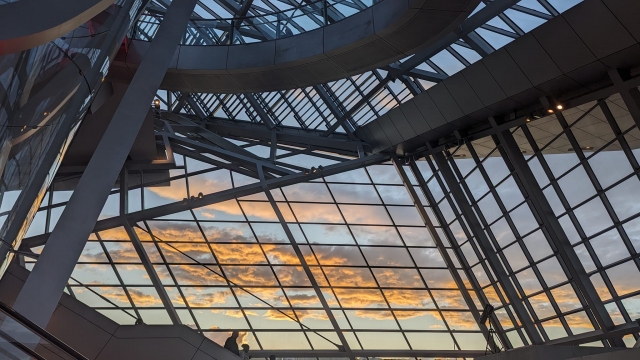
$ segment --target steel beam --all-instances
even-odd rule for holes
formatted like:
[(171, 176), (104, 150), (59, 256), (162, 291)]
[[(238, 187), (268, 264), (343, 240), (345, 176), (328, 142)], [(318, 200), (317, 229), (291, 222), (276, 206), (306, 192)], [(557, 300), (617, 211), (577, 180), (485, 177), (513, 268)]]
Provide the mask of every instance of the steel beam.
[(290, 242), (295, 253), (301, 265), (324, 309), (326, 314), (330, 321), (341, 343), (342, 348), (346, 353), (347, 356), (354, 360), (356, 356), (352, 356), (350, 347), (343, 333), (320, 288), (318, 283), (313, 274), (288, 225), (269, 188), (264, 177), (264, 173), (261, 166), (258, 166), (258, 171), (260, 178), (260, 184), (287, 237)]
[(243, 95), (254, 109), (258, 115), (258, 116), (267, 127), (270, 130), (275, 128), (277, 126), (273, 122), (269, 116), (259, 103), (253, 94), (247, 93)]
[(340, 110), (326, 90), (323, 85), (317, 85), (313, 87), (330, 111), (336, 119), (340, 119), (344, 118), (340, 125), (351, 138), (355, 130), (347, 120), (350, 116), (345, 114)]
[(364, 105), (383, 88), (385, 87), (388, 82), (391, 78), (387, 77), (381, 81), (364, 96), (345, 113), (341, 117), (337, 118), (336, 122), (334, 123), (324, 132), (323, 136), (328, 136), (335, 132), (338, 127), (343, 126), (344, 122), (350, 117), (351, 117), (354, 112), (358, 110)]
[(257, 158), (255, 155), (248, 157), (234, 152), (219, 148), (194, 140), (178, 136), (168, 134), (171, 143), (180, 145), (195, 149), (195, 150), (212, 154), (229, 161), (233, 161), (241, 164), (250, 166), (254, 168), (259, 165), (264, 166), (270, 172), (281, 176), (293, 174), (293, 171)]
[[(358, 140), (350, 140), (347, 135), (337, 133), (327, 137), (323, 136), (324, 131), (312, 130), (280, 125), (276, 130), (278, 142), (285, 145), (291, 145), (301, 147), (311, 146), (317, 149), (333, 152), (345, 155), (351, 155), (356, 156), (358, 146), (371, 147), (367, 144)], [(221, 119), (219, 118), (208, 118), (206, 121), (202, 122), (201, 126), (221, 136), (242, 140), (248, 139), (252, 139), (265, 142), (271, 142), (272, 131), (267, 129), (261, 124), (245, 121)], [(161, 116), (170, 120), (175, 120), (177, 116), (190, 119), (192, 115), (182, 114), (178, 115), (162, 111)], [(192, 125), (184, 125), (186, 129), (194, 131), (199, 131)], [(181, 128), (183, 125), (172, 125), (176, 130)]]
[(550, 345), (573, 346), (604, 340), (610, 339), (614, 337), (621, 337), (632, 334), (637, 334), (640, 330), (639, 320), (633, 321), (635, 322), (621, 324), (616, 326), (606, 333), (601, 330), (600, 329), (566, 337), (546, 342), (545, 345)]
[(158, 31), (138, 69), (87, 167), (36, 264), (15, 302), (14, 308), (42, 327), (46, 327), (56, 307), (65, 287), (114, 184), (131, 148), (183, 34), (197, 0), (183, 0), (172, 3)]
[[(557, 249), (571, 276), (591, 310), (602, 330), (606, 333), (615, 326), (609, 314), (597, 293), (582, 264), (547, 199), (537, 182), (534, 175), (509, 129), (496, 134), (500, 142), (499, 146), (504, 149), (512, 165), (526, 192), (524, 196), (533, 206), (537, 213), (540, 220), (547, 231), (551, 240)], [(612, 346), (625, 346), (621, 338), (611, 338)], [(495, 118), (490, 118), (491, 126), (496, 126)], [(563, 115), (558, 112), (557, 117)]]
[[(261, 182), (238, 187), (210, 194), (204, 195), (202, 199), (182, 201), (172, 203), (135, 212), (128, 213), (126, 216), (129, 223), (134, 223), (145, 220), (164, 216), (180, 212), (198, 208), (241, 197), (256, 194), (263, 191)], [(264, 181), (270, 190), (309, 181), (323, 177), (337, 174), (367, 166), (379, 164), (390, 159), (389, 155), (381, 154), (376, 154), (324, 167), (321, 171), (307, 174), (301, 173), (297, 173)], [(97, 221), (92, 231), (103, 231), (121, 226), (121, 222), (119, 218), (109, 218)], [(23, 242), (24, 248), (45, 244), (50, 235), (45, 234), (27, 239)], [(31, 245), (36, 243), (39, 245)]]
[[(499, 348), (490, 336), (489, 331), (486, 325), (480, 323), (480, 314), (473, 301), (448, 252), (444, 243), (437, 232), (433, 223), (429, 217), (426, 210), (409, 179), (403, 166), (395, 154), (392, 157), (393, 164), (405, 187), (415, 207), (428, 230), (452, 277), (462, 295), (467, 306), (470, 310), (479, 327), (493, 352), (497, 352)], [(447, 226), (444, 222), (441, 226)], [(434, 203), (430, 205), (436, 206)]]
[(476, 239), (478, 244), (488, 263), (505, 293), (509, 302), (512, 306), (531, 342), (535, 345), (542, 344), (543, 340), (528, 314), (525, 307), (507, 273), (492, 246), (484, 230), (473, 209), (467, 200), (462, 189), (448, 163), (444, 155), (440, 152), (432, 155), (452, 195), (460, 210)]
[(132, 243), (134, 248), (140, 259), (147, 273), (171, 320), (174, 325), (182, 325), (181, 321), (174, 307), (172, 302), (150, 260), (138, 236), (125, 217), (121, 217), (122, 223)]

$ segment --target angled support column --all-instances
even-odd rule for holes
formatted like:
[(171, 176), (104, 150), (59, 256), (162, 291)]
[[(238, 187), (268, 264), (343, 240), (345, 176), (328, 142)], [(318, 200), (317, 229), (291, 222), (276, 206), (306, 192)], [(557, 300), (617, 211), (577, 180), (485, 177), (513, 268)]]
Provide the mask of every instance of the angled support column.
[(270, 131), (276, 126), (273, 122), (269, 116), (259, 103), (256, 97), (252, 94), (246, 93), (248, 94), (243, 94), (249, 103), (254, 109), (258, 115), (258, 116), (267, 127)]
[(386, 86), (390, 79), (388, 75), (386, 78), (381, 81), (375, 86), (364, 96), (345, 113), (341, 116), (337, 118), (336, 122), (331, 125), (323, 134), (323, 136), (328, 136), (332, 134), (339, 127), (344, 125), (344, 124), (350, 116), (364, 105), (383, 88)]
[(125, 217), (121, 217), (123, 225), (149, 277), (169, 316), (169, 317), (174, 325), (182, 325), (181, 321), (164, 287), (143, 246), (137, 234), (126, 219)]
[[(519, 147), (509, 130), (497, 132), (500, 145), (504, 149), (527, 193), (523, 195), (530, 200), (539, 216), (542, 223), (556, 247), (570, 274), (583, 296), (604, 333), (614, 328), (615, 325), (597, 293), (573, 247), (570, 242), (546, 197), (538, 184)], [(609, 339), (612, 346), (625, 347), (621, 337)], [(497, 126), (495, 119), (489, 118), (493, 127)]]
[(481, 316), (474, 303), (448, 252), (442, 240), (436, 230), (412, 184), (407, 175), (403, 166), (394, 153), (392, 160), (398, 174), (402, 180), (405, 187), (415, 207), (423, 221), (436, 245), (442, 257), (466, 303), (478, 325), (493, 352), (497, 352), (498, 347), (490, 336), (487, 326), (479, 322)]
[(350, 138), (353, 138), (354, 129), (348, 121), (346, 121), (350, 115), (343, 114), (342, 112), (326, 90), (322, 85), (317, 85), (313, 87), (325, 104), (336, 119), (344, 119), (341, 124), (341, 125)]
[(454, 199), (458, 205), (462, 214), (466, 220), (480, 247), (488, 263), (505, 293), (510, 304), (511, 304), (531, 342), (535, 345), (542, 344), (543, 340), (528, 314), (525, 307), (507, 273), (494, 250), (481, 224), (467, 200), (458, 182), (445, 157), (442, 153), (439, 152), (432, 155)]
[(269, 201), (282, 227), (296, 254), (301, 265), (324, 309), (341, 343), (342, 349), (350, 359), (355, 360), (349, 345), (340, 328), (338, 323), (329, 306), (317, 282), (288, 225), (283, 215), (274, 199), (266, 182), (264, 177), (264, 173), (261, 166), (258, 164), (258, 170), (260, 178), (260, 182), (263, 190)]
[(196, 4), (197, 0), (182, 0), (172, 2), (148, 51), (126, 92), (107, 129), (47, 243), (34, 268), (15, 302), (15, 309), (40, 326), (46, 328), (80, 255), (128, 155), (177, 47), (192, 12)]

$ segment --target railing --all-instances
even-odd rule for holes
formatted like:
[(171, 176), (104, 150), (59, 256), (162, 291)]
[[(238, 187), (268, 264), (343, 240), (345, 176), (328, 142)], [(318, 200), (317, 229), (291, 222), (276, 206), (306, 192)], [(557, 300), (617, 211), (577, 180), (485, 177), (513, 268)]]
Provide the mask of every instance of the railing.
[(0, 301), (0, 357), (10, 359), (36, 359), (40, 360), (61, 359), (67, 359), (88, 360), (88, 359), (60, 340), (25, 317), (4, 303)]
[[(295, 8), (258, 16), (248, 16), (229, 19), (208, 19), (192, 18), (181, 41), (182, 45), (220, 45), (243, 44), (280, 39), (296, 35), (322, 27), (342, 20), (372, 6), (381, 0), (319, 0), (310, 4)], [(147, 10), (132, 29), (131, 38), (150, 41), (154, 37), (164, 14)]]

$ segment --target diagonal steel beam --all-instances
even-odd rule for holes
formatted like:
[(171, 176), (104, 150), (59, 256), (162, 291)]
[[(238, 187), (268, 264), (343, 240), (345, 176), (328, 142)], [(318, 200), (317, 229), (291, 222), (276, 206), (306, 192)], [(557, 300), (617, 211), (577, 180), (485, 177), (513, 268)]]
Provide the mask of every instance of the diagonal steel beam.
[(254, 178), (258, 179), (257, 171), (250, 170), (243, 167), (233, 162), (229, 163), (213, 159), (204, 155), (200, 153), (189, 149), (180, 145), (174, 145), (174, 151), (178, 154), (184, 155), (199, 161), (215, 166), (226, 169), (231, 170), (240, 174)]
[[(573, 280), (582, 294), (604, 333), (606, 333), (615, 326), (610, 316), (585, 270), (573, 247), (536, 179), (516, 141), (509, 130), (504, 130), (496, 134), (500, 142), (500, 146), (504, 149), (520, 180), (526, 192), (525, 198), (530, 200), (562, 259), (570, 273)], [(574, 149), (581, 147), (570, 132), (565, 132)], [(620, 337), (610, 339), (613, 346), (626, 346)], [(566, 125), (563, 115), (559, 111), (556, 115), (561, 124)], [(497, 126), (495, 118), (489, 118), (493, 127)], [(589, 163), (585, 161), (583, 166), (587, 167)]]
[[(237, 153), (243, 156), (256, 159), (261, 159), (251, 152), (216, 134), (205, 127), (201, 123), (197, 123), (185, 117), (168, 113), (168, 118), (173, 121), (175, 121), (182, 125), (187, 125), (187, 128), (171, 127), (173, 132), (181, 133), (186, 136), (190, 133), (194, 132), (216, 145), (226, 150)], [(182, 129), (188, 129), (188, 131), (179, 131)]]
[(353, 138), (354, 129), (348, 121), (345, 121), (351, 116), (347, 116), (342, 112), (326, 90), (323, 85), (317, 85), (313, 87), (330, 111), (336, 119), (341, 119), (344, 115), (345, 119), (341, 124), (342, 127), (349, 136), (351, 138)]
[(526, 309), (501, 262), (494, 250), (480, 222), (476, 216), (474, 210), (469, 203), (463, 191), (445, 157), (441, 152), (432, 155), (450, 191), (466, 221), (469, 225), (475, 237), (480, 248), (503, 290), (509, 302), (514, 309), (529, 338), (535, 345), (544, 343), (541, 336), (530, 318)]
[(342, 348), (341, 351), (345, 351), (347, 356), (354, 360), (356, 356), (352, 356), (350, 347), (332, 311), (329, 306), (327, 301), (305, 258), (288, 225), (265, 180), (263, 171), (261, 166), (258, 166), (258, 171), (260, 178), (260, 184), (287, 237), (290, 242), (295, 253), (301, 265), (324, 309), (341, 343)]
[(243, 95), (254, 109), (258, 115), (258, 116), (267, 127), (270, 130), (276, 127), (276, 126), (273, 122), (269, 116), (259, 103), (255, 96), (249, 93)]
[[(483, 335), (494, 353), (498, 351), (498, 347), (493, 340), (486, 325), (480, 323), (480, 314), (473, 301), (449, 254), (444, 243), (437, 232), (433, 223), (429, 217), (422, 202), (416, 192), (414, 187), (409, 179), (403, 166), (395, 154), (392, 157), (392, 161), (396, 170), (402, 181), (415, 207), (423, 221), (436, 245), (436, 246), (442, 257), (464, 299)], [(437, 204), (431, 204), (433, 207)], [(447, 224), (440, 224), (444, 226)]]
[(238, 154), (234, 152), (212, 146), (198, 141), (169, 134), (168, 137), (171, 144), (177, 144), (192, 148), (198, 151), (210, 153), (226, 160), (233, 161), (253, 168), (259, 165), (266, 167), (268, 171), (278, 175), (290, 175), (294, 173), (292, 171), (270, 163), (264, 160)]
[(323, 136), (328, 136), (335, 132), (336, 129), (344, 124), (347, 120), (351, 116), (364, 105), (383, 88), (384, 88), (391, 79), (388, 75), (386, 78), (381, 81), (375, 86), (364, 96), (345, 113), (341, 116), (324, 132)]
[(132, 243), (134, 248), (140, 259), (147, 273), (171, 320), (174, 325), (180, 325), (182, 324), (178, 314), (174, 307), (172, 302), (150, 260), (138, 236), (126, 218), (122, 218), (122, 223)]

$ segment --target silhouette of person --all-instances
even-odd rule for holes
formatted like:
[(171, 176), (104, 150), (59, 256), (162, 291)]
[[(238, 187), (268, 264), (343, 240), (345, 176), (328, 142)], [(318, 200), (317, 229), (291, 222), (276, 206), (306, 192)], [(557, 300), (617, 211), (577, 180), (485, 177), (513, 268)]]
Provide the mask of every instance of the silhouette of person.
[(250, 346), (247, 344), (243, 344), (241, 345), (242, 349), (240, 352), (240, 357), (244, 360), (250, 360), (251, 358), (250, 354), (249, 356), (249, 352)]
[(240, 356), (237, 340), (239, 333), (238, 331), (233, 331), (230, 337), (225, 341), (224, 348), (238, 356)]

